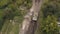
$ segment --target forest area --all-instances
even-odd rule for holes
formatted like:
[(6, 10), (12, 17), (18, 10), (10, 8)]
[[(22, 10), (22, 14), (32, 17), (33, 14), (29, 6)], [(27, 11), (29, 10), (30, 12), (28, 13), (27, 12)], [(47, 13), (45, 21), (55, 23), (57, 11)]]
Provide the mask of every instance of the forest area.
[(0, 34), (60, 34), (60, 0), (0, 0)]

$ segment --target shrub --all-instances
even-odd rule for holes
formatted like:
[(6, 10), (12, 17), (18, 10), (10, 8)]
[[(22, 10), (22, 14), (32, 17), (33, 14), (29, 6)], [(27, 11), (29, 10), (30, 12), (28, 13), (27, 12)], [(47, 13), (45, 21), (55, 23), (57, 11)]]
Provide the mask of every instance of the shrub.
[(58, 34), (58, 30), (57, 21), (56, 17), (52, 15), (53, 16), (47, 16), (47, 18), (44, 18), (41, 24), (41, 30), (42, 34)]

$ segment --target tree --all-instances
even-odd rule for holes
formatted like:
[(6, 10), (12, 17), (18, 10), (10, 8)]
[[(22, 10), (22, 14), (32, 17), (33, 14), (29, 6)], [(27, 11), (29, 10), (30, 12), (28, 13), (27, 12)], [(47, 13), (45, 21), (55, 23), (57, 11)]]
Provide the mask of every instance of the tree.
[(43, 4), (42, 10), (44, 17), (47, 17), (49, 15), (56, 15), (54, 16), (59, 17), (60, 15), (60, 5), (59, 0), (49, 0)]

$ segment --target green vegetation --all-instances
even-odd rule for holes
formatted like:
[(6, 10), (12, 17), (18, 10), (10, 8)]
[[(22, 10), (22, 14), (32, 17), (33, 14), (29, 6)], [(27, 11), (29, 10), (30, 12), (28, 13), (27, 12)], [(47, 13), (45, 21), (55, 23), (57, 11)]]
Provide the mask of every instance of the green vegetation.
[[(0, 0), (0, 32), (2, 32), (2, 34), (18, 34), (19, 33), (19, 29), (20, 27), (19, 26), (22, 22), (23, 21), (23, 17), (27, 12), (27, 11), (31, 6), (31, 0), (27, 1), (29, 0)], [(9, 21), (12, 20), (12, 22)], [(13, 22), (14, 22), (14, 23), (13, 24)]]
[[(45, 0), (41, 8), (41, 13), (40, 13), (41, 15), (39, 16), (39, 20), (38, 21), (39, 22), (39, 26), (37, 30), (37, 33), (36, 34), (38, 33), (38, 34), (58, 34), (60, 28), (58, 27), (58, 24), (57, 24), (59, 20), (58, 20), (60, 18), (60, 0), (46, 0), (46, 1)], [(42, 13), (42, 14), (41, 13)]]
[(49, 15), (56, 15), (54, 16), (59, 17), (60, 15), (60, 3), (56, 0), (52, 0), (54, 1), (50, 0), (45, 3), (43, 5), (42, 9), (44, 17), (47, 17)]
[(57, 25), (57, 18), (56, 20), (55, 16), (51, 15), (53, 16), (48, 15), (50, 16), (47, 16), (47, 18), (44, 18), (41, 24), (41, 30), (42, 34), (58, 34), (58, 29), (59, 29)]
[[(0, 32), (2, 32), (2, 34), (18, 34), (19, 32), (19, 27), (20, 29), (19, 24), (20, 26), (23, 20), (23, 17), (31, 7), (32, 5), (32, 0), (0, 0)], [(44, 0), (44, 2), (41, 8), (41, 13), (39, 14), (42, 14), (38, 16), (40, 16), (38, 21), (39, 25), (38, 29), (36, 34), (41, 34), (39, 33), (44, 34), (58, 34), (58, 29), (59, 29), (57, 25), (57, 22), (60, 16), (60, 0)], [(11, 19), (12, 22), (10, 22)], [(13, 24), (13, 22), (14, 22), (14, 23)]]

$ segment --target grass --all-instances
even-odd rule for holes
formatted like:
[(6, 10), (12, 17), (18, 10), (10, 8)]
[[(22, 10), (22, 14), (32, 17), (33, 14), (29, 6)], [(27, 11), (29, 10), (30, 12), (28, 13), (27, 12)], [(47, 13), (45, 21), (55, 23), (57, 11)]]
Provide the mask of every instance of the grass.
[[(13, 22), (10, 22), (10, 20), (6, 20), (1, 31), (2, 31), (2, 34), (19, 34), (19, 28), (20, 30), (19, 25), (20, 25), (22, 21), (22, 17), (18, 17), (13, 20), (17, 19), (16, 20), (13, 25)], [(20, 19), (19, 20), (19, 18), (20, 18)]]
[(13, 20), (14, 20), (14, 25), (12, 21), (11, 23), (10, 20), (6, 19), (3, 26), (1, 31), (2, 33), (3, 34), (19, 34), (20, 27), (18, 26), (22, 23), (23, 19), (23, 16), (19, 15), (21, 16), (15, 16)]

